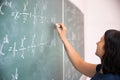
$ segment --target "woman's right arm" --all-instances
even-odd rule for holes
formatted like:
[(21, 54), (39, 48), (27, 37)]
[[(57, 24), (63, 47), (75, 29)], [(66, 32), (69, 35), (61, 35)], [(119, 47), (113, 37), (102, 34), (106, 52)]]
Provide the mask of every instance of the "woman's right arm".
[(60, 24), (56, 24), (56, 28), (61, 40), (62, 40), (63, 43), (67, 54), (71, 62), (76, 69), (83, 74), (90, 77), (93, 77), (96, 71), (96, 64), (92, 64), (85, 62), (82, 58), (72, 46), (69, 42), (66, 37), (66, 30), (67, 30), (65, 26), (63, 25), (65, 24), (58, 23)]

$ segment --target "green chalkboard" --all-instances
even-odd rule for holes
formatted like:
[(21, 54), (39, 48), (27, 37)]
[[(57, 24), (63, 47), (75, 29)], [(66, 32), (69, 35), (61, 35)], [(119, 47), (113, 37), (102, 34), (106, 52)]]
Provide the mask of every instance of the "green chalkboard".
[(62, 80), (63, 78), (63, 56), (62, 52), (63, 52), (62, 44), (57, 34), (55, 27), (55, 23), (60, 22), (62, 22), (62, 0), (0, 0), (0, 80)]
[[(64, 22), (67, 28), (67, 38), (72, 45), (77, 51), (81, 56), (84, 60), (84, 15), (78, 7), (68, 0), (64, 0)], [(81, 73), (76, 70), (73, 66), (68, 58), (68, 55), (67, 57), (66, 53), (65, 51), (64, 58), (64, 75), (65, 73), (64, 78), (64, 80), (79, 80), (81, 76)]]

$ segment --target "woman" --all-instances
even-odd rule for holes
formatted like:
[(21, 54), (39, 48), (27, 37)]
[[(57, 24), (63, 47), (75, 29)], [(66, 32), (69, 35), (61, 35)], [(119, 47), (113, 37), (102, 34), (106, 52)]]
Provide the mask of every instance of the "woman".
[(65, 26), (63, 25), (65, 24), (58, 23), (57, 25), (56, 23), (56, 28), (59, 35), (64, 45), (68, 56), (71, 62), (76, 69), (83, 74), (89, 77), (91, 77), (91, 80), (120, 80), (120, 31), (114, 30), (107, 30), (103, 36), (101, 38), (99, 42), (97, 42), (97, 47), (96, 54), (101, 60), (101, 64), (93, 64), (85, 62), (72, 46), (69, 42), (66, 37), (66, 30), (67, 30)]

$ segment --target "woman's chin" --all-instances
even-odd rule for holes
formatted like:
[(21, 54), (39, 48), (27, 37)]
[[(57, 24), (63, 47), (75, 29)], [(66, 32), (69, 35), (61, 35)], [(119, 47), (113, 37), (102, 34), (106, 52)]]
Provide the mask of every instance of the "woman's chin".
[(96, 51), (95, 54), (96, 56), (100, 57), (100, 56)]

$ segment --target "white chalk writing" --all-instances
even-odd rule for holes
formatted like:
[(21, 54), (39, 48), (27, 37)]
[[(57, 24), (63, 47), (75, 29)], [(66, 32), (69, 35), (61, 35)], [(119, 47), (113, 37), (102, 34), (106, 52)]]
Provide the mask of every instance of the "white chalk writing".
[(10, 1), (9, 3), (7, 0), (1, 4), (0, 7), (0, 14), (3, 15), (4, 15), (4, 12), (2, 10), (3, 6), (6, 6), (11, 8), (12, 6), (12, 2)]
[(35, 51), (35, 47), (36, 47), (35, 43), (35, 39), (36, 35), (34, 34), (31, 45), (33, 55), (34, 57)]
[(9, 44), (8, 36), (7, 33), (3, 39), (3, 41), (1, 45), (0, 46), (0, 55), (5, 55), (5, 53), (3, 53), (3, 48), (5, 44)]
[(15, 74), (12, 74), (12, 79), (10, 80), (18, 80), (18, 75), (19, 77), (18, 73), (18, 69), (16, 68)]
[(14, 42), (13, 53), (14, 58), (15, 56), (15, 55), (18, 50), (16, 48), (16, 42)]
[(3, 48), (3, 44), (4, 45), (3, 43), (1, 46), (0, 44), (0, 55), (4, 55), (6, 54), (2, 52)]
[(21, 56), (21, 58), (25, 59), (24, 58), (24, 52), (26, 49), (24, 46), (24, 42), (26, 39), (25, 35), (23, 39), (21, 39), (21, 45), (19, 51), (22, 51)]

